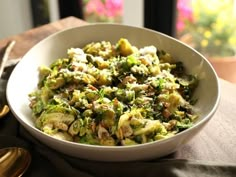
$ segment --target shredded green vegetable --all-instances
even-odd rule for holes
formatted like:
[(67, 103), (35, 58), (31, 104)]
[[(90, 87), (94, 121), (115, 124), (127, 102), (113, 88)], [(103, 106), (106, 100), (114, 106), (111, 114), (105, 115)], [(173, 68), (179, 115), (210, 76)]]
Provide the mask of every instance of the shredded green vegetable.
[(132, 45), (127, 39), (121, 38), (115, 45), (107, 41), (93, 42), (88, 44), (82, 48), (72, 48), (68, 49), (66, 58), (57, 59), (49, 66), (41, 66), (39, 69), (39, 78), (38, 89), (29, 94), (30, 104), (36, 127), (49, 135), (61, 139), (81, 143), (100, 145), (120, 146), (140, 144), (160, 140), (174, 135), (191, 127), (198, 116), (194, 111), (192, 103), (197, 101), (192, 97), (199, 80), (196, 77), (185, 72), (183, 63), (175, 61), (169, 53), (158, 49), (154, 46), (145, 46), (142, 48), (138, 48)]

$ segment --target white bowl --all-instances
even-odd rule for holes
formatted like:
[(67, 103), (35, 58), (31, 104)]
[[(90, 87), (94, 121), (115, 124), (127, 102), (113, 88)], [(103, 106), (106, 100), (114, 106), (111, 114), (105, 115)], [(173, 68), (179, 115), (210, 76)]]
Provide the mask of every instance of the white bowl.
[[(213, 116), (219, 103), (220, 95), (219, 84), (216, 73), (210, 64), (203, 56), (193, 49), (173, 38), (158, 32), (148, 29), (115, 24), (93, 24), (65, 30), (57, 33), (43, 40), (33, 47), (22, 59), (13, 71), (9, 79), (7, 87), (7, 99), (10, 106), (11, 110), (21, 124), (36, 138), (53, 149), (68, 155), (85, 159), (103, 161), (126, 161), (152, 159), (167, 155), (175, 151), (186, 143), (196, 135), (206, 124)], [(118, 41), (121, 37), (126, 38), (134, 45), (138, 47), (153, 45), (170, 53), (175, 59), (183, 62), (187, 69), (188, 73), (197, 75), (200, 79), (198, 88), (196, 89), (195, 96), (198, 100), (196, 107), (200, 116), (194, 126), (172, 137), (162, 140), (144, 144), (131, 146), (119, 146), (114, 147), (80, 144), (56, 139), (42, 132), (36, 128), (32, 119), (31, 112), (29, 105), (28, 94), (37, 87), (38, 79), (38, 67), (41, 65), (49, 65), (56, 59), (65, 56), (67, 49), (71, 47), (81, 47), (90, 42), (106, 40), (114, 43)]]

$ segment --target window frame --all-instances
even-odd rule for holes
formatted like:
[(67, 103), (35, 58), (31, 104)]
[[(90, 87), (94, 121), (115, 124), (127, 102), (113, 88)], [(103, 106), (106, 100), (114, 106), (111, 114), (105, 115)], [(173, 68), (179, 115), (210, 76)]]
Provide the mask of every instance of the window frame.
[(167, 0), (163, 1), (151, 0), (144, 0), (144, 27), (152, 29), (166, 34), (171, 36), (175, 37), (176, 31), (175, 26), (176, 28), (176, 8), (177, 0)]

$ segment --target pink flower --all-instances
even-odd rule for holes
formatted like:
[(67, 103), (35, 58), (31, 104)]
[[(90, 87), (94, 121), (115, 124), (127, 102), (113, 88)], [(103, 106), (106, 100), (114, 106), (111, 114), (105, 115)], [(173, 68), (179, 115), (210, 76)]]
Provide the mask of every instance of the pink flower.
[(95, 13), (101, 16), (104, 16), (105, 14), (106, 9), (102, 1), (100, 0), (89, 0), (87, 4), (86, 5), (85, 9), (87, 14), (90, 14)]
[(105, 8), (107, 9), (106, 14), (109, 18), (110, 17), (120, 16), (122, 12), (123, 6), (123, 0), (105, 0)]
[(185, 25), (185, 23), (186, 21), (193, 22), (193, 12), (191, 4), (191, 1), (187, 0), (178, 0), (177, 5), (177, 11), (178, 9), (177, 16), (177, 29), (178, 31), (182, 31), (184, 29)]
[(123, 4), (123, 0), (89, 0), (85, 7), (86, 12), (87, 14), (91, 14), (93, 13), (98, 15), (99, 16), (113, 17), (120, 16), (122, 14)]
[(182, 21), (177, 21), (176, 27), (179, 32), (183, 30), (185, 26), (184, 22)]

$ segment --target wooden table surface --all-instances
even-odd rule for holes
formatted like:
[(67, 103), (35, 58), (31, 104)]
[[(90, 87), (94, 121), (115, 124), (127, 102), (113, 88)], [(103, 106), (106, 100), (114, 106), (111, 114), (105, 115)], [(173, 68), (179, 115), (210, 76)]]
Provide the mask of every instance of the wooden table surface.
[[(190, 142), (185, 145), (175, 153), (170, 156), (176, 158), (182, 158), (199, 160), (203, 160), (225, 162), (236, 162), (236, 96), (236, 85), (221, 79), (220, 80), (221, 98), (219, 106), (214, 116), (203, 130), (203, 131), (196, 135)], [(10, 40), (16, 40), (16, 44), (13, 50), (10, 55), (10, 58), (18, 58), (24, 55), (30, 48), (41, 40), (50, 35), (61, 30), (68, 28), (84, 25), (87, 23), (83, 21), (74, 17), (69, 17), (53, 23), (52, 23), (36, 28), (32, 29), (21, 34), (9, 37), (5, 39), (0, 40), (0, 49), (4, 47)]]

